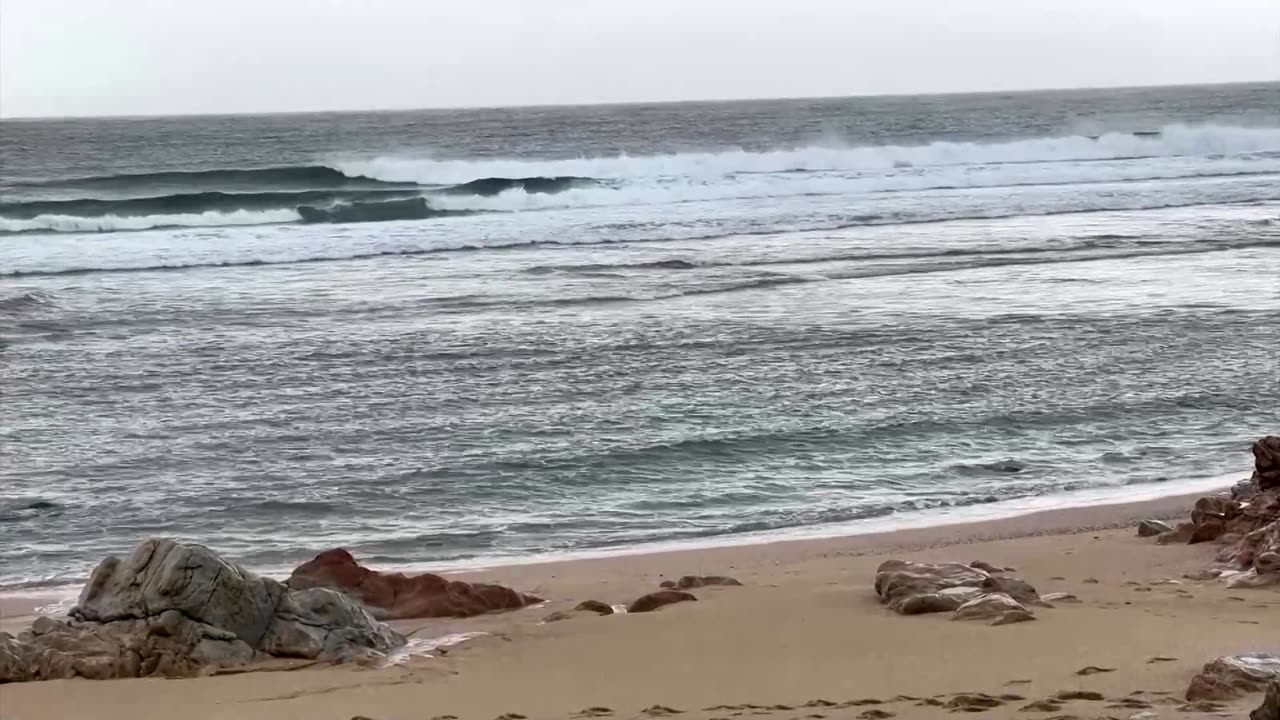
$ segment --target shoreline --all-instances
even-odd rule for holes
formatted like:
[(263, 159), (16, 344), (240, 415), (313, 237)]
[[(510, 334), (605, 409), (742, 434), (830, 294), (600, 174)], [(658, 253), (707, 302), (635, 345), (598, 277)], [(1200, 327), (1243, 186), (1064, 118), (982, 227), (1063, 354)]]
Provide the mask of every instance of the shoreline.
[[(733, 562), (766, 546), (782, 557), (802, 557), (819, 548), (831, 548), (859, 554), (888, 550), (918, 550), (1016, 538), (1106, 530), (1130, 525), (1146, 518), (1165, 519), (1182, 516), (1196, 499), (1209, 492), (1227, 490), (1236, 474), (1159, 485), (1162, 489), (1179, 491), (1174, 494), (1142, 493), (1142, 499), (1126, 499), (1114, 493), (1083, 492), (1023, 499), (989, 505), (942, 509), (836, 525), (800, 528), (801, 536), (758, 533), (716, 537), (716, 542), (652, 543), (564, 556), (542, 554), (505, 562), (461, 563), (419, 563), (374, 568), (385, 572), (436, 573), (468, 581), (498, 582), (519, 587), (549, 570), (573, 566), (596, 567), (615, 564), (639, 569), (695, 557)], [(63, 613), (74, 605), (83, 583), (33, 589), (0, 590), (0, 631), (19, 630), (41, 615)], [(1078, 501), (1092, 496), (1092, 502), (1034, 509), (1027, 505), (1046, 505), (1069, 497)], [(293, 568), (264, 571), (252, 568), (261, 575), (283, 579)], [(925, 524), (911, 524), (922, 515), (936, 521)]]
[[(1103, 707), (1156, 708), (1160, 717), (1203, 718), (1216, 715), (1176, 708), (1194, 673), (1215, 656), (1277, 649), (1264, 630), (1280, 606), (1280, 596), (1270, 590), (1234, 590), (1219, 582), (1185, 579), (1213, 562), (1215, 543), (1161, 545), (1136, 535), (1132, 525), (1141, 518), (1184, 518), (1200, 492), (1125, 503), (1053, 508), (1015, 517), (834, 537), (508, 566), (470, 571), (460, 579), (499, 582), (548, 599), (524, 609), (473, 617), (391, 621), (419, 646), (384, 666), (284, 664), (252, 671), (185, 679), (55, 680), (0, 686), (5, 710), (24, 720), (91, 716), (108, 720), (162, 720), (179, 713), (190, 720), (298, 720), (366, 718), (392, 720), (452, 715), (463, 720), (521, 717), (533, 720), (659, 718), (678, 711), (682, 720), (731, 720), (735, 714), (759, 720), (901, 718), (936, 720), (955, 717), (948, 704), (977, 693), (999, 702), (981, 715), (992, 720), (1025, 720), (1027, 703), (1052, 703), (1071, 717), (1099, 717)], [(946, 614), (903, 616), (881, 605), (872, 586), (878, 566), (889, 559), (934, 562), (983, 560), (1015, 571), (1042, 594), (1068, 592), (1080, 601), (1035, 609), (1035, 621), (1003, 627), (953, 620)], [(696, 588), (696, 599), (651, 613), (606, 616), (578, 612), (562, 622), (547, 622), (550, 613), (570, 610), (581, 601), (624, 603), (656, 589), (660, 581), (688, 574), (732, 576), (743, 586)], [(1252, 695), (1219, 704), (1217, 712), (1243, 718), (1258, 700)], [(1050, 702), (1065, 691), (1090, 693), (1097, 698)], [(892, 713), (866, 715), (868, 705)]]
[[(1074, 527), (1070, 515), (1095, 509), (1147, 509), (1147, 517), (1162, 519), (1181, 514), (1199, 496), (1226, 490), (1239, 479), (1248, 478), (1248, 469), (1238, 473), (1117, 487), (1095, 488), (964, 507), (945, 507), (837, 523), (778, 529), (678, 541), (657, 541), (591, 550), (529, 553), (531, 555), (479, 557), (455, 561), (428, 561), (390, 566), (379, 566), (379, 570), (410, 574), (430, 573), (469, 578), (490, 577), (506, 570), (648, 556), (724, 550), (779, 544), (833, 541), (848, 538), (882, 539), (921, 533), (950, 536), (949, 528), (1008, 528), (1035, 524), (1047, 519), (1055, 529)], [(0, 630), (58, 609), (70, 610), (88, 575), (80, 582), (32, 588), (0, 588)], [(293, 567), (254, 568), (247, 568), (269, 578), (287, 578)], [(1124, 514), (1125, 521), (1141, 520), (1130, 514)], [(1115, 528), (1118, 522), (1092, 529)], [(129, 548), (119, 548), (115, 555), (128, 552)], [(996, 539), (1025, 536), (1013, 534)]]

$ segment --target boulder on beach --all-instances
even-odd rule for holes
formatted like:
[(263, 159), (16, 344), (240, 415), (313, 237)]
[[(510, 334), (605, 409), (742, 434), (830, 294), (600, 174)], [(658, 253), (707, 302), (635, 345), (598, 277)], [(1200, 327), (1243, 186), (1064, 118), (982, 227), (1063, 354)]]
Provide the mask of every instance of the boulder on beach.
[(1001, 592), (990, 592), (979, 596), (963, 604), (955, 610), (952, 620), (987, 620), (993, 625), (1006, 624), (1034, 619), (1033, 614), (1017, 600), (1009, 595)]
[(329, 590), (290, 591), (278, 582), (258, 576), (222, 558), (204, 546), (154, 539), (142, 542), (126, 559), (108, 557), (95, 569), (66, 621), (43, 617), (18, 637), (0, 636), (0, 681), (40, 680), (78, 677), (96, 679), (160, 676), (184, 677), (247, 664), (270, 656), (336, 660), (377, 656), (405, 643), (405, 638), (376, 620), (348, 596)]
[(1253, 443), (1251, 449), (1255, 459), (1255, 469), (1251, 479), (1256, 487), (1261, 490), (1280, 489), (1280, 436), (1267, 436)]
[(1234, 656), (1220, 657), (1206, 664), (1191, 681), (1185, 695), (1186, 701), (1193, 702), (1205, 700), (1214, 701), (1232, 700), (1247, 694), (1262, 691), (1270, 684), (1280, 679), (1280, 656), (1264, 653), (1256, 653)]
[(875, 580), (875, 589), (882, 602), (897, 613), (908, 615), (953, 611), (955, 619), (984, 619), (996, 625), (1035, 619), (1025, 605), (1049, 606), (1030, 583), (1007, 574), (1008, 570), (983, 561), (936, 564), (891, 560), (879, 565)]
[(674, 603), (697, 601), (696, 597), (690, 593), (672, 590), (664, 590), (645, 595), (639, 598), (630, 605), (627, 610), (628, 613), (639, 613), (650, 612)]
[(1137, 528), (1137, 533), (1139, 537), (1152, 537), (1173, 531), (1173, 527), (1161, 521), (1152, 519), (1147, 519), (1140, 522)]
[(467, 617), (505, 610), (519, 609), (543, 600), (497, 585), (451, 581), (437, 575), (429, 574), (410, 576), (400, 573), (383, 573), (359, 565), (347, 550), (338, 548), (325, 551), (295, 569), (286, 582), (289, 588), (298, 590), (321, 587), (334, 589), (355, 598), (380, 620), (416, 618)]
[(722, 576), (683, 576), (675, 583), (675, 587), (681, 589), (690, 589), (713, 586), (742, 586), (742, 583), (734, 578)]

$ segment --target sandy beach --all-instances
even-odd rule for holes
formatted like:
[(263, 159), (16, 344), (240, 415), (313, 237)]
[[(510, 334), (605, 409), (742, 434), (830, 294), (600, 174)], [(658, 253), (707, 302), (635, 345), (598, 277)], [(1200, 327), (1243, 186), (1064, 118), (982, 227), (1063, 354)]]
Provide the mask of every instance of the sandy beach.
[[(1178, 710), (1189, 679), (1206, 661), (1223, 654), (1276, 649), (1280, 634), (1272, 634), (1280, 596), (1272, 590), (1237, 590), (1181, 577), (1210, 563), (1214, 544), (1158, 546), (1135, 536), (1132, 525), (1142, 517), (1183, 517), (1193, 498), (1182, 496), (1140, 503), (1061, 509), (1009, 519), (869, 535), (509, 567), (468, 574), (463, 579), (500, 582), (549, 599), (546, 605), (465, 620), (399, 621), (396, 627), (417, 640), (463, 633), (486, 633), (429, 657), (412, 656), (391, 667), (312, 667), (177, 680), (53, 681), (0, 686), (0, 715), (9, 720), (53, 718), (206, 719), (422, 719), (451, 715), (466, 720), (588, 717), (643, 718), (677, 714), (690, 720), (746, 717), (802, 719), (949, 717), (959, 693), (982, 693), (995, 700), (982, 717), (1130, 718), (1146, 703), (1161, 717), (1213, 717), (1199, 710)], [(984, 561), (1013, 567), (1042, 593), (1071, 592), (1083, 602), (1036, 610), (1037, 621), (999, 627), (952, 621), (947, 614), (899, 617), (880, 605), (871, 585), (877, 565), (890, 558), (929, 561)], [(590, 599), (620, 605), (656, 588), (659, 582), (686, 574), (732, 575), (744, 586), (697, 589), (697, 600), (644, 615), (581, 616), (545, 624), (543, 617)], [(1104, 700), (1065, 700), (1053, 713), (1024, 708), (1065, 691), (1096, 691)], [(1217, 709), (1218, 717), (1245, 717), (1256, 697)], [(26, 612), (12, 598), (3, 610), (10, 625)]]

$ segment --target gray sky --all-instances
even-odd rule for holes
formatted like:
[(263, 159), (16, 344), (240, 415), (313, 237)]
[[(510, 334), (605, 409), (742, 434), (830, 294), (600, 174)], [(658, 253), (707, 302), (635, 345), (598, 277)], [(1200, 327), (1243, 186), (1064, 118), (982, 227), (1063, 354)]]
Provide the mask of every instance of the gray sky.
[(1268, 80), (1280, 80), (1280, 0), (0, 0), (0, 116), (253, 112), (870, 94)]

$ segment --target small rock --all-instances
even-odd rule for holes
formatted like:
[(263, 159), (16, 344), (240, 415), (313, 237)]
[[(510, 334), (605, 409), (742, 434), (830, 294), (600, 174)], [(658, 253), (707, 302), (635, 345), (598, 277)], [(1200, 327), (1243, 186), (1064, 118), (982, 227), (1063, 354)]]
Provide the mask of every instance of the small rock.
[(558, 622), (572, 619), (573, 615), (571, 613), (563, 611), (558, 611), (550, 614), (544, 618), (543, 622), (550, 623)]
[(988, 625), (995, 626), (1012, 624), (1036, 620), (1035, 616), (1028, 610), (1010, 610), (1002, 613), (991, 621)]
[(1055, 696), (1056, 699), (1063, 701), (1081, 700), (1086, 701), (1101, 701), (1105, 700), (1105, 696), (1099, 692), (1084, 690), (1071, 690), (1067, 691), (1060, 691)]
[(1137, 533), (1139, 537), (1151, 537), (1174, 531), (1173, 527), (1161, 521), (1152, 519), (1148, 519), (1140, 522), (1137, 529)]
[(1154, 656), (1145, 661), (1149, 664), (1152, 664), (1166, 662), (1173, 662), (1179, 659), (1175, 657), (1165, 656)]
[(1003, 572), (1003, 569), (981, 560), (970, 562), (969, 566), (990, 573), (999, 573)]
[(1021, 708), (1023, 711), (1034, 712), (1053, 712), (1061, 709), (1062, 705), (1052, 700), (1046, 699), (1032, 702)]
[(648, 715), (652, 717), (660, 717), (674, 715), (683, 714), (683, 711), (660, 705), (654, 705), (642, 710), (642, 714)]
[(678, 589), (690, 589), (713, 586), (742, 586), (742, 583), (734, 578), (721, 576), (684, 576), (679, 579), (676, 585)]
[(1097, 578), (1087, 577), (1082, 580), (1083, 583), (1088, 584), (1099, 584), (1100, 581)]
[(575, 611), (592, 612), (602, 615), (609, 615), (614, 614), (614, 609), (608, 604), (594, 600), (589, 600), (581, 603), (574, 608)]
[(1086, 666), (1075, 673), (1076, 675), (1085, 676), (1096, 674), (1115, 672), (1116, 668), (1110, 668), (1095, 666)]
[(641, 613), (653, 611), (665, 606), (677, 603), (696, 601), (696, 597), (689, 593), (669, 590), (665, 590), (645, 595), (633, 602), (626, 610), (630, 613)]
[(677, 584), (673, 581), (668, 580), (660, 583), (659, 586), (665, 589), (675, 589)]
[(895, 717), (895, 713), (880, 709), (871, 709), (862, 712), (857, 717), (862, 720), (883, 720)]
[(1151, 711), (1143, 711), (1129, 716), (1128, 720), (1159, 720), (1159, 715)]
[(1002, 706), (1005, 702), (995, 697), (979, 693), (971, 694), (958, 694), (945, 704), (946, 708), (953, 710), (972, 712), (985, 710)]
[(1078, 604), (1082, 602), (1076, 595), (1066, 592), (1059, 592), (1057, 593), (1050, 593), (1042, 596), (1042, 600), (1052, 603)]

